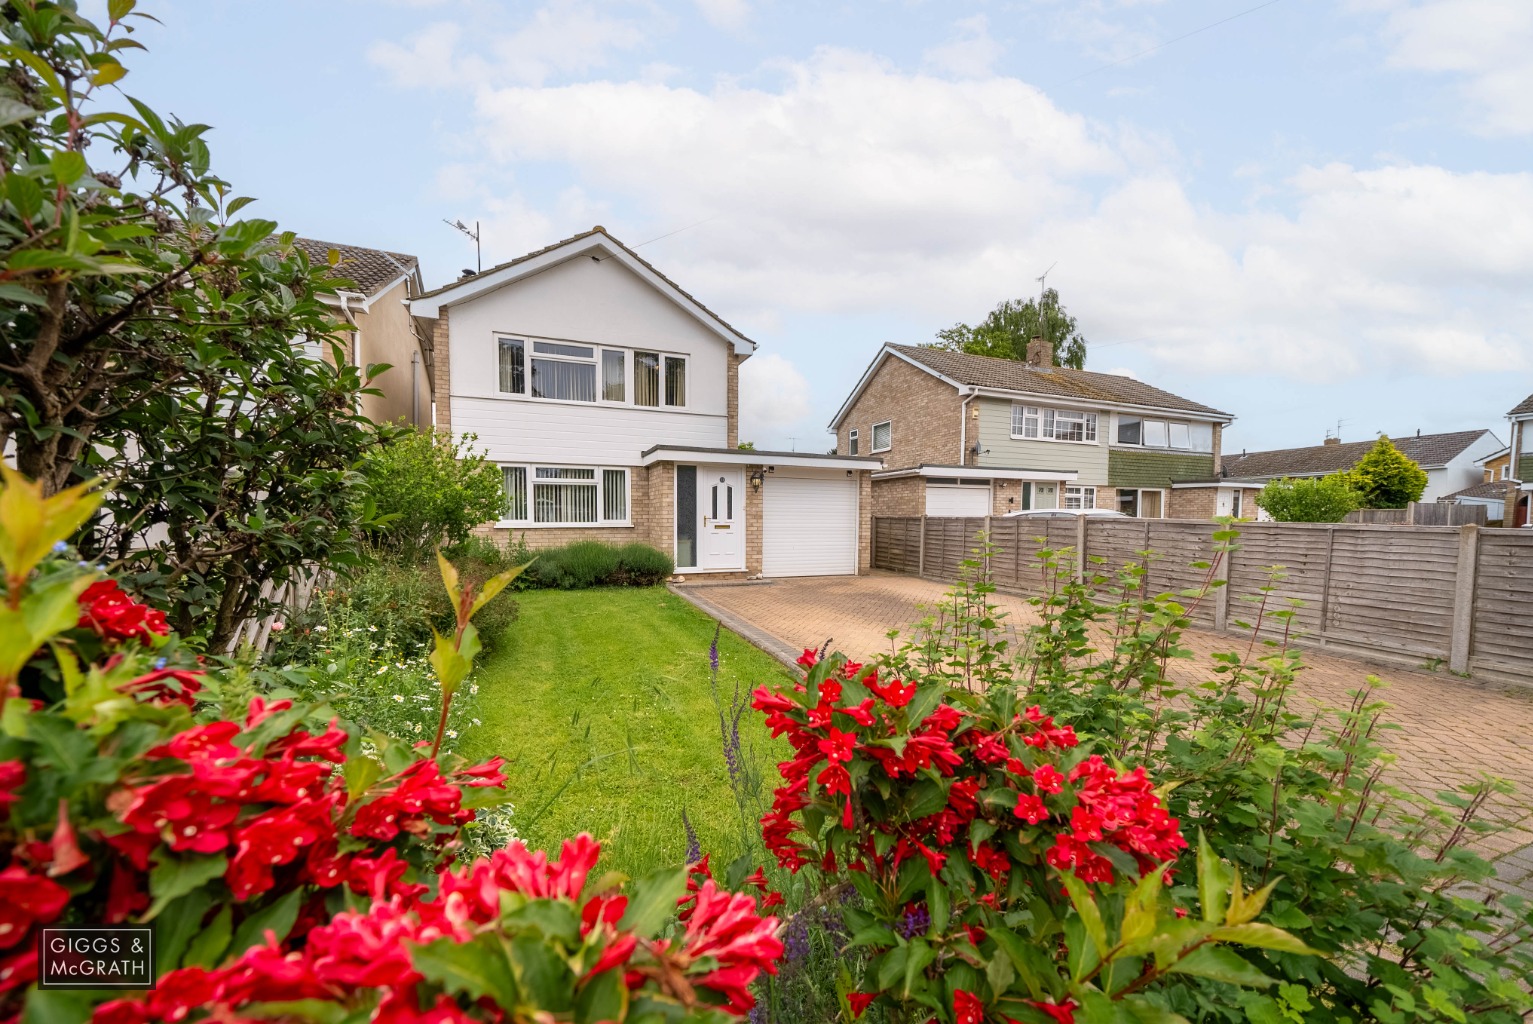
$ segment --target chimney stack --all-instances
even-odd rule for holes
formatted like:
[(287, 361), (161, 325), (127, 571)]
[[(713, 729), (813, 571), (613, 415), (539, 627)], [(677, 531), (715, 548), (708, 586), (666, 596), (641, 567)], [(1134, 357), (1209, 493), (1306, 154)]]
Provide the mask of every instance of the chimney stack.
[(1029, 341), (1026, 352), (1026, 364), (1033, 367), (1044, 368), (1053, 368), (1053, 349), (1051, 344), (1042, 337), (1036, 336)]
[(1339, 445), (1341, 443), (1339, 437), (1327, 435), (1322, 443), (1325, 446)]

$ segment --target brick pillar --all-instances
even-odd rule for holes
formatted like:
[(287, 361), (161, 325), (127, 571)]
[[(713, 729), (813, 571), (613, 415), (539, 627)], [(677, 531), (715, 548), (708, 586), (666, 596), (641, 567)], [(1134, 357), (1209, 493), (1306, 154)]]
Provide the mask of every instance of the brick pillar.
[(1212, 428), (1212, 447), (1214, 476), (1219, 477), (1222, 472), (1222, 424), (1215, 423)]
[(449, 326), (449, 308), (441, 308), (433, 327), (433, 374), (436, 427), (440, 430), (451, 432), (451, 415), (450, 392), (451, 388)]
[(734, 448), (739, 444), (738, 418), (739, 366), (744, 357), (737, 356), (734, 348), (731, 343), (727, 357), (727, 447)]

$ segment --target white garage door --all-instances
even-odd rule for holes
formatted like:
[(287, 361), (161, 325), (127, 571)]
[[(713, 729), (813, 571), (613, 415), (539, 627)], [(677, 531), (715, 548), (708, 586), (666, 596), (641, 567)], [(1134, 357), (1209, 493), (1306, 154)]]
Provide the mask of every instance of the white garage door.
[(991, 498), (989, 486), (938, 484), (928, 484), (926, 491), (926, 516), (939, 516), (983, 517), (991, 514)]
[(763, 571), (766, 576), (854, 575), (857, 563), (858, 493), (856, 479), (784, 476), (780, 473), (765, 477), (763, 499)]

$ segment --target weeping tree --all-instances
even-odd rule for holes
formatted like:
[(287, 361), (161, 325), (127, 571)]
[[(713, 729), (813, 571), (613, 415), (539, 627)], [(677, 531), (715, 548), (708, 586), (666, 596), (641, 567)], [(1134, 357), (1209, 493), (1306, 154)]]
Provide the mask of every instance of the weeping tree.
[[(206, 126), (164, 117), (121, 91), (136, 18), (133, 0), (110, 0), (105, 27), (81, 17), (71, 0), (11, 0), (0, 13), (7, 70), (0, 84), (0, 439), (20, 469), (53, 493), (81, 479), (108, 477), (114, 490), (79, 545), (86, 556), (112, 560), (135, 575), (141, 589), (169, 608), (176, 627), (220, 649), (242, 621), (265, 610), (267, 592), (307, 566), (353, 557), (357, 528), (368, 516), (357, 465), (376, 438), (376, 429), (355, 411), (374, 371), (345, 365), (323, 295), (346, 283), (309, 261), (271, 221), (237, 217), (249, 201), (212, 173)], [(332, 346), (329, 361), (304, 353), (306, 340)]]
[(976, 325), (961, 323), (939, 331), (932, 347), (1022, 361), (1026, 359), (1028, 342), (1035, 337), (1047, 338), (1052, 345), (1054, 364), (1083, 370), (1086, 356), (1086, 340), (1079, 330), (1076, 319), (1061, 306), (1057, 290), (1050, 288), (1044, 291), (1042, 297), (1003, 301)]

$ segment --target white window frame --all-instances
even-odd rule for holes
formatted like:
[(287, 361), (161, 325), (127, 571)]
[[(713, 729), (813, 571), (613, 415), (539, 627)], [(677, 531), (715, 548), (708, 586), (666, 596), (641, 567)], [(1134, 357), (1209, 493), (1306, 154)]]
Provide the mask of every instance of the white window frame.
[[(508, 469), (522, 469), (526, 515), (520, 519), (509, 518), (509, 508), (496, 525), (502, 528), (527, 529), (591, 529), (621, 527), (631, 527), (633, 523), (632, 495), (633, 467), (621, 466), (598, 466), (534, 463), (500, 463), (503, 474)], [(536, 472), (540, 470), (572, 470), (591, 471), (594, 475), (589, 485), (595, 492), (596, 521), (588, 522), (547, 522), (537, 521), (536, 487), (539, 482)], [(622, 472), (624, 479), (623, 505), (625, 517), (621, 519), (606, 519), (605, 514), (607, 506), (606, 477), (609, 472)], [(543, 483), (560, 483), (584, 486), (585, 481), (543, 479)]]
[[(1041, 440), (1053, 443), (1096, 445), (1100, 443), (1100, 422), (1103, 415), (1089, 410), (1065, 407), (1032, 406), (1013, 402), (1012, 413), (1011, 438), (1019, 440)], [(1060, 437), (1061, 424), (1079, 425), (1081, 438)]]
[(848, 433), (848, 455), (859, 455), (859, 449), (860, 435), (858, 429), (850, 429)]
[[(1140, 439), (1138, 443), (1119, 441), (1118, 427), (1121, 417), (1114, 421), (1111, 442), (1114, 446), (1159, 451), (1182, 452), (1199, 455), (1211, 455), (1213, 448), (1213, 425), (1202, 421), (1169, 419), (1162, 417), (1134, 415), (1130, 418), (1140, 421)], [(1148, 440), (1152, 425), (1164, 435), (1166, 444), (1149, 444)], [(1196, 435), (1206, 431), (1208, 448), (1199, 450)], [(1186, 445), (1178, 445), (1173, 440), (1178, 431), (1185, 432)]]
[[(1091, 509), (1096, 507), (1096, 496), (1097, 488), (1093, 485), (1067, 485), (1062, 488), (1060, 508), (1065, 510), (1076, 509)], [(1072, 491), (1075, 504), (1072, 505)]]
[[(870, 433), (870, 453), (878, 453), (890, 451), (892, 447), (892, 419), (873, 423)], [(887, 443), (880, 448), (878, 444), (878, 432), (880, 427), (887, 428), (886, 439)]]
[[(541, 337), (504, 332), (495, 332), (495, 393), (498, 398), (587, 407), (598, 406), (635, 408), (643, 410), (672, 411), (687, 410), (690, 405), (689, 398), (695, 384), (691, 370), (689, 354), (646, 348), (617, 346), (571, 339)], [(532, 364), (533, 358), (594, 365), (595, 397), (593, 401), (541, 397), (533, 395)], [(658, 359), (658, 405), (645, 405), (635, 402), (637, 390), (635, 353), (640, 351), (656, 355)], [(503, 340), (521, 342), (523, 391), (519, 393), (500, 390), (500, 360)], [(624, 398), (620, 401), (604, 398), (604, 359), (606, 353), (620, 353), (622, 357)], [(681, 361), (683, 368), (683, 403), (667, 404), (665, 369), (667, 360)], [(593, 356), (587, 357), (535, 351), (538, 344), (574, 346), (593, 350)]]

